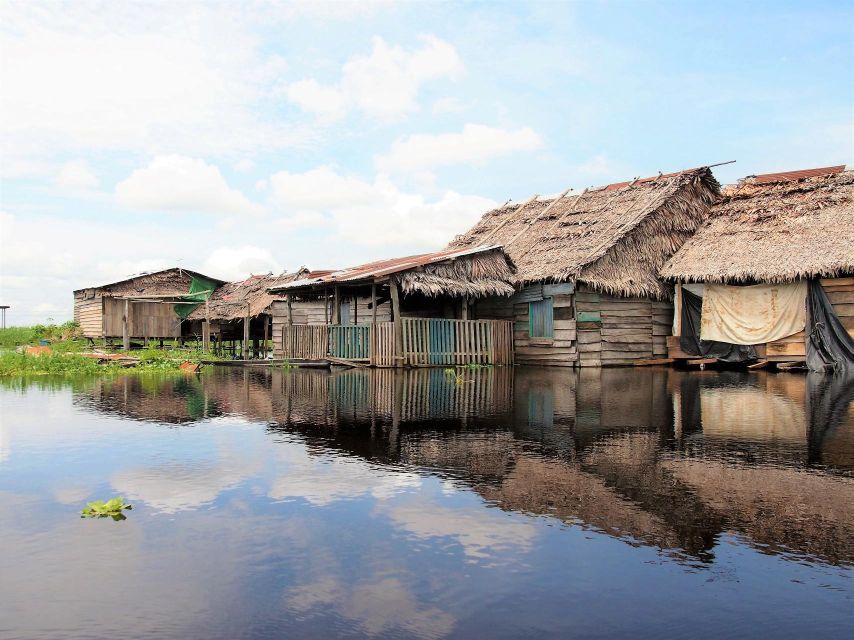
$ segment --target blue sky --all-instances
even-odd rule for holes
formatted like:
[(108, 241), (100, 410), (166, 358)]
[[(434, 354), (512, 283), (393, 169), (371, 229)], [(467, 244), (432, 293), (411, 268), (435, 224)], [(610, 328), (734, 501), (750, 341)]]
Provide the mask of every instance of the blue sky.
[(853, 162), (854, 135), (854, 9), (845, 2), (790, 2), (342, 3), (211, 2), (205, 3), (44, 3), (9, 1), (0, 4), (0, 150), (0, 303), (13, 305), (8, 318), (18, 324), (71, 317), (71, 289), (177, 264), (229, 279), (305, 266), (324, 268), (439, 248), (500, 202), (729, 160), (738, 162), (715, 171), (722, 183), (744, 175)]

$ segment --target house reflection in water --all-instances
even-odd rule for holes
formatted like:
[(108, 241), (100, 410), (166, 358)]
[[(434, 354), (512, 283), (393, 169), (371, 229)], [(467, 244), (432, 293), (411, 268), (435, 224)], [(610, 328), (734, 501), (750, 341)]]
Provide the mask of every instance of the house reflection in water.
[(594, 529), (636, 545), (649, 545), (692, 562), (712, 562), (721, 535), (735, 535), (766, 553), (780, 553), (827, 563), (854, 563), (854, 504), (851, 495), (854, 466), (854, 383), (792, 374), (713, 372), (682, 372), (666, 369), (595, 369), (572, 371), (537, 368), (463, 369), (453, 375), (440, 369), (327, 371), (271, 369), (218, 371), (198, 377), (147, 380), (137, 377), (98, 381), (92, 390), (77, 394), (76, 401), (82, 407), (171, 424), (196, 423), (217, 415), (234, 415), (265, 423), (272, 438), (301, 436), (312, 449), (327, 455), (355, 456), (372, 462), (443, 477), (503, 509)]

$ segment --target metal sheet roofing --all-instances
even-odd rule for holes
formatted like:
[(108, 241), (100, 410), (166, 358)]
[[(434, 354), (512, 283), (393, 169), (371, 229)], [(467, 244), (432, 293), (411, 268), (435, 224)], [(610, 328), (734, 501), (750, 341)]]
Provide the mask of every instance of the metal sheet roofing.
[(419, 267), (456, 258), (501, 249), (500, 245), (492, 245), (469, 249), (454, 249), (377, 261), (332, 272), (315, 272), (306, 277), (281, 286), (271, 288), (270, 291), (280, 291), (324, 284), (352, 283), (366, 280), (369, 281), (389, 275), (412, 270)]
[(839, 173), (845, 171), (846, 165), (837, 165), (828, 167), (764, 174), (751, 176), (747, 176), (744, 180), (754, 184), (763, 184), (777, 182), (797, 180), (814, 177)]

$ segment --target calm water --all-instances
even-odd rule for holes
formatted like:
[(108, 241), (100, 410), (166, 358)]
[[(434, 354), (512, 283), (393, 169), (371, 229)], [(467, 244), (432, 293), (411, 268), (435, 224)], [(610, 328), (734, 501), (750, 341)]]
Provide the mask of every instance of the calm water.
[[(459, 381), (439, 370), (392, 371), (224, 370), (182, 379), (153, 377), (4, 384), (0, 389), (0, 638), (628, 638), (851, 637), (854, 626), (854, 385), (791, 374), (684, 372), (662, 370), (551, 371), (499, 369), (467, 372)], [(125, 521), (79, 519), (85, 501), (122, 495), (135, 505)]]

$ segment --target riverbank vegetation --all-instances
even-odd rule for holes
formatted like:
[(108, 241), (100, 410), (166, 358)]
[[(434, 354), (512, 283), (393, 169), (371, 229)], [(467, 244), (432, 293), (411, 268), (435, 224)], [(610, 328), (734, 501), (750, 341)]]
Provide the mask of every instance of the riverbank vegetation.
[(37, 325), (30, 327), (12, 327), (0, 330), (0, 377), (68, 375), (103, 375), (121, 372), (179, 372), (183, 363), (197, 364), (203, 359), (219, 359), (209, 354), (204, 354), (198, 350), (175, 345), (162, 349), (149, 348), (120, 353), (128, 357), (111, 356), (118, 359), (98, 358), (99, 354), (91, 353), (91, 344), (80, 336), (79, 326), (74, 321), (61, 324)]

